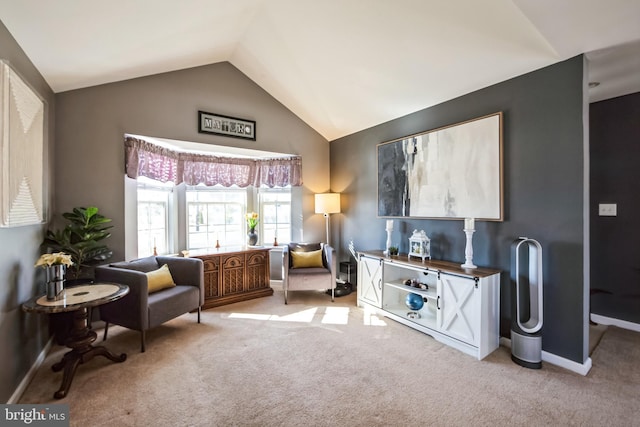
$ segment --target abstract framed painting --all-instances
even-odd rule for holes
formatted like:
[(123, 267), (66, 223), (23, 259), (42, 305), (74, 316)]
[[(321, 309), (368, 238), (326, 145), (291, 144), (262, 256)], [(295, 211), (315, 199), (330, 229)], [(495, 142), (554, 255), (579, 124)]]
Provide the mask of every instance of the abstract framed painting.
[(499, 112), (475, 119), (378, 144), (377, 149), (378, 183), (378, 217), (405, 217), (450, 219), (467, 218), (498, 221), (503, 221), (503, 135), (502, 131), (503, 113)]
[(44, 102), (5, 61), (0, 60), (0, 118), (0, 149), (2, 154), (0, 158), (0, 227), (12, 227), (44, 223), (45, 214), (44, 175)]

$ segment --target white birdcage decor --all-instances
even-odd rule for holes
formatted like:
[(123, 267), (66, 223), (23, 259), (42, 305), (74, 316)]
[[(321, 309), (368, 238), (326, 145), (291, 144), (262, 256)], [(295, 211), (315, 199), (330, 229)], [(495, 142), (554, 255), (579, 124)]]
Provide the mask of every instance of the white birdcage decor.
[(409, 239), (409, 250), (408, 257), (410, 260), (411, 256), (420, 257), (423, 261), (426, 259), (431, 259), (430, 248), (430, 240), (426, 234), (424, 230), (419, 231), (414, 230), (412, 235)]

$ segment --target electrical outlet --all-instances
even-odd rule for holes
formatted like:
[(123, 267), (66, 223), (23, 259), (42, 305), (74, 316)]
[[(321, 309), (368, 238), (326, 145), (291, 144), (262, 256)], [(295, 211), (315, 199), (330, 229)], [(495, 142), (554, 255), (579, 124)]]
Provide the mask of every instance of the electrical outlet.
[(617, 216), (617, 204), (599, 204), (599, 216)]

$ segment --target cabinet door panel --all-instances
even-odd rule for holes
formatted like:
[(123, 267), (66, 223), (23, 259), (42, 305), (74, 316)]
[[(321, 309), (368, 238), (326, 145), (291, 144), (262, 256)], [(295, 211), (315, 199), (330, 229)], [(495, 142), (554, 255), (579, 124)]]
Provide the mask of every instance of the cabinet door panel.
[(230, 255), (222, 258), (222, 265), (223, 295), (227, 295), (239, 293), (245, 291), (244, 287), (245, 269), (245, 258), (243, 253), (239, 255)]
[(219, 266), (220, 260), (220, 256), (213, 256), (209, 257), (205, 257), (201, 258), (203, 260), (204, 268), (204, 280), (205, 298), (215, 298), (220, 296)]
[(259, 252), (250, 254), (247, 256), (246, 269), (246, 286), (247, 290), (254, 290), (268, 287), (270, 285), (269, 278), (269, 271), (268, 269), (269, 265), (268, 252)]
[(441, 274), (438, 286), (439, 305), (438, 318), (438, 326), (440, 330), (448, 335), (470, 344), (478, 346), (479, 342), (480, 327), (479, 322), (479, 316), (480, 296), (474, 280), (460, 277)]
[(381, 307), (382, 301), (381, 295), (382, 289), (382, 260), (375, 258), (364, 257), (360, 257), (358, 277), (358, 295), (360, 299), (379, 308)]

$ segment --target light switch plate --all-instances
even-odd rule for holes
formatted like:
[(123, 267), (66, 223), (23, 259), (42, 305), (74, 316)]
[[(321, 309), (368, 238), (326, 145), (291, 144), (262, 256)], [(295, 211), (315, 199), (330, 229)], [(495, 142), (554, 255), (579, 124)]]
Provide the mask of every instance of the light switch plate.
[(599, 216), (617, 216), (617, 204), (599, 204)]

